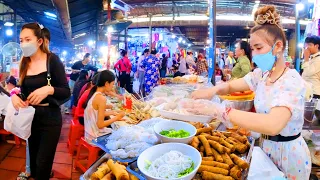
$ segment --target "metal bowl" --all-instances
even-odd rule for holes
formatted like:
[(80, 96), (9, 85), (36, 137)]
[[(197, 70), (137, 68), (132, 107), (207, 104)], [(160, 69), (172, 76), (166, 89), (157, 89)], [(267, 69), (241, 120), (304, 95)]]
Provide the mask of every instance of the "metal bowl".
[(250, 112), (254, 104), (254, 100), (228, 100), (228, 102), (231, 106), (233, 108), (239, 110)]

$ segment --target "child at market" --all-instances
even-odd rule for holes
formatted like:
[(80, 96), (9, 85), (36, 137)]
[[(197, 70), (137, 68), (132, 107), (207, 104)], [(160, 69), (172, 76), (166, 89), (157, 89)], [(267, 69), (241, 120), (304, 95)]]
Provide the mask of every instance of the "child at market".
[[(85, 134), (85, 138), (89, 144), (92, 140), (104, 135), (111, 133), (111, 129), (107, 127), (113, 123), (117, 121), (121, 121), (124, 116), (124, 112), (119, 112), (112, 111), (106, 112), (107, 107), (107, 98), (105, 97), (105, 93), (110, 91), (113, 89), (115, 82), (115, 76), (112, 72), (108, 70), (104, 70), (98, 74), (97, 80), (92, 88), (89, 93), (88, 97), (86, 101), (83, 105), (83, 108), (85, 108), (84, 114)], [(105, 117), (113, 115), (114, 117), (110, 119), (105, 121)]]
[(174, 78), (177, 77), (181, 77), (182, 75), (178, 69), (179, 69), (179, 67), (177, 64), (172, 66), (174, 74), (173, 78), (174, 76)]

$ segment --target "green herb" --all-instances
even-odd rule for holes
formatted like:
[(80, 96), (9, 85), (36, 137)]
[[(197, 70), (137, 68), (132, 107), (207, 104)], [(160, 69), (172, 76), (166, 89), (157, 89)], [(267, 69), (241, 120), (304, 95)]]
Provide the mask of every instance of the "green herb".
[(150, 167), (152, 163), (148, 160), (145, 160), (146, 164), (147, 164), (145, 168), (146, 168), (147, 171)]
[(194, 162), (192, 162), (191, 167), (186, 169), (178, 174), (178, 176), (179, 178), (189, 174), (194, 170)]
[(190, 135), (190, 133), (184, 130), (182, 130), (176, 131), (175, 129), (171, 129), (169, 130), (164, 130), (160, 132), (161, 135), (172, 138), (182, 138), (189, 137)]

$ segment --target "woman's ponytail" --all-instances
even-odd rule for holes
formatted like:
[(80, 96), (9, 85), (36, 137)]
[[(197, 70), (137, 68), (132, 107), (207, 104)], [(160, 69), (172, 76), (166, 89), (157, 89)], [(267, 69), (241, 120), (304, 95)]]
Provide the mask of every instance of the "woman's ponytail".
[(89, 101), (97, 90), (97, 86), (96, 85), (92, 87), (86, 100), (82, 107), (84, 110), (87, 106)]

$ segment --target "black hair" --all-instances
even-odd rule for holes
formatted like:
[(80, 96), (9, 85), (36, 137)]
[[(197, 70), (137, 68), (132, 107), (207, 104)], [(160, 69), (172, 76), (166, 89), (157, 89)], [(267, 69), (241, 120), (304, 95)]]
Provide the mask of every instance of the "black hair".
[(127, 53), (127, 51), (125, 50), (121, 50), (121, 52), (120, 53), (123, 58)]
[(156, 55), (157, 54), (157, 50), (156, 49), (152, 49), (151, 52), (152, 55)]
[(90, 53), (86, 53), (83, 58), (83, 60), (84, 60), (90, 56), (91, 54)]
[(165, 58), (166, 56), (166, 54), (162, 54), (162, 57)]
[(247, 56), (251, 63), (252, 59), (252, 54), (250, 44), (246, 41), (240, 41), (238, 42), (240, 46), (240, 49), (244, 50), (245, 55)]
[(86, 70), (81, 70), (79, 76), (78, 80), (86, 80), (88, 75), (88, 71)]
[(144, 55), (149, 52), (149, 49), (148, 48), (143, 51), (143, 55)]
[(11, 76), (9, 76), (8, 78), (7, 76), (6, 83), (6, 84), (10, 84), (9, 83), (15, 86), (16, 88), (17, 84), (17, 81), (15, 77)]
[(84, 110), (87, 106), (89, 101), (97, 90), (98, 87), (102, 87), (104, 86), (106, 82), (110, 83), (114, 81), (115, 81), (115, 76), (112, 72), (108, 70), (103, 70), (105, 71), (102, 71), (98, 74), (96, 78), (97, 78), (96, 82), (95, 82), (93, 87), (90, 91), (88, 97), (86, 101), (83, 105)]
[(9, 98), (10, 96), (10, 95), (0, 84), (0, 94), (4, 94), (8, 96)]
[(320, 39), (318, 36), (313, 35), (313, 36), (308, 37), (305, 39), (305, 43), (311, 43), (315, 45), (318, 45), (319, 46), (318, 49), (320, 49)]
[(95, 85), (96, 85), (98, 80), (99, 74), (100, 73), (96, 73), (93, 77), (92, 80), (92, 84)]
[(44, 27), (41, 31), (44, 38), (47, 39), (49, 40), (47, 41), (51, 41), (51, 37), (49, 29), (45, 28)]

